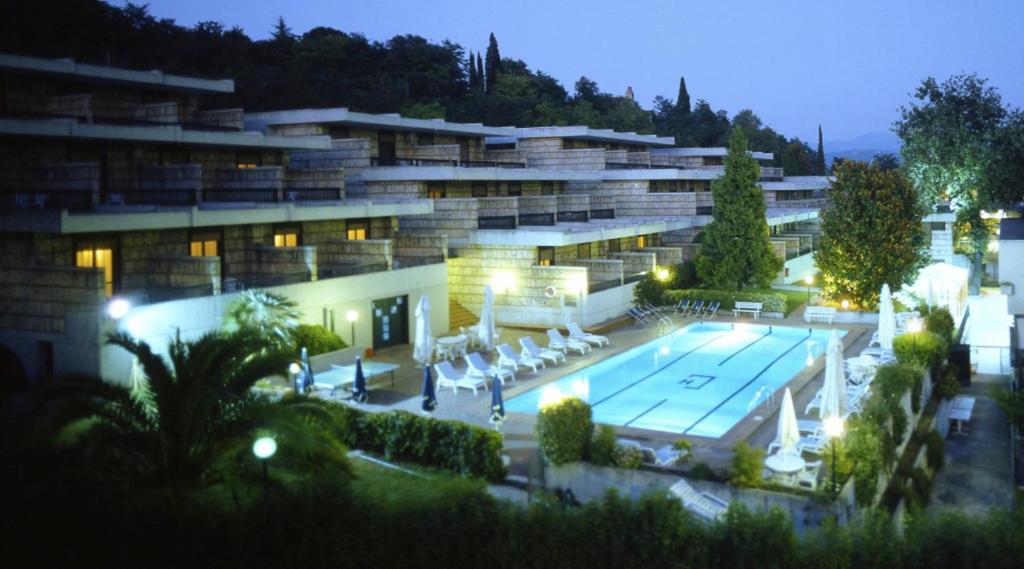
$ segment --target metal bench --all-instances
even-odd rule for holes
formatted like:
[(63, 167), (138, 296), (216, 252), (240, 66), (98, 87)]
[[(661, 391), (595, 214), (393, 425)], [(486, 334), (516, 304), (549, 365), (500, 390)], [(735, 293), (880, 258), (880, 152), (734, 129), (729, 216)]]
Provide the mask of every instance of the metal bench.
[(753, 302), (737, 301), (734, 306), (733, 311), (734, 317), (738, 317), (742, 313), (747, 313), (752, 314), (754, 319), (758, 319), (763, 309), (763, 303), (757, 302)]
[(804, 317), (805, 321), (809, 323), (815, 321), (825, 322), (832, 325), (836, 315), (836, 310), (834, 307), (816, 306), (808, 306), (805, 310)]

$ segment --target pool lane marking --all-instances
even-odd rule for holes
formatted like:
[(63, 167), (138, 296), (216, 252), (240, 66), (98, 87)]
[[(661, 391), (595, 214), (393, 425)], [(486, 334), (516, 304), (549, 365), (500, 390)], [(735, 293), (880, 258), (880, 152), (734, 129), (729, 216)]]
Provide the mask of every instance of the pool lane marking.
[(717, 366), (721, 366), (737, 355), (758, 342), (766, 338), (772, 334), (771, 329), (764, 334), (759, 338), (749, 343), (720, 362)]
[(623, 424), (623, 426), (628, 427), (632, 423), (641, 417), (648, 413), (652, 411), (659, 406), (668, 401), (668, 399), (666, 398), (655, 404), (640, 414), (636, 416), (632, 419)]
[[(801, 338), (798, 342), (777, 357), (750, 380), (702, 416), (688, 427), (682, 431), (682, 434), (687, 434), (692, 429), (719, 409), (755, 381), (776, 363), (788, 354), (805, 343), (807, 338)], [(810, 337), (810, 332), (807, 337)]]
[(686, 352), (647, 375), (634, 382), (627, 385), (596, 402), (591, 404), (591, 408), (595, 407), (600, 404), (616, 396), (626, 390), (646, 380), (672, 365), (687, 356), (709, 344), (728, 335), (732, 330), (723, 333), (711, 339)]

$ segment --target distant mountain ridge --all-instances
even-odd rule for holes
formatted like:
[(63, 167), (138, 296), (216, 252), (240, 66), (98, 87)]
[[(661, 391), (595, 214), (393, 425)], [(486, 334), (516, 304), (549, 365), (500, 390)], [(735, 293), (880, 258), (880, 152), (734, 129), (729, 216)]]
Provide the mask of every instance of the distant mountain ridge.
[(835, 158), (839, 157), (852, 160), (871, 161), (877, 153), (887, 153), (899, 155), (902, 142), (892, 131), (880, 131), (863, 134), (850, 139), (834, 141), (825, 141), (824, 145), (826, 157), (826, 164), (830, 166)]

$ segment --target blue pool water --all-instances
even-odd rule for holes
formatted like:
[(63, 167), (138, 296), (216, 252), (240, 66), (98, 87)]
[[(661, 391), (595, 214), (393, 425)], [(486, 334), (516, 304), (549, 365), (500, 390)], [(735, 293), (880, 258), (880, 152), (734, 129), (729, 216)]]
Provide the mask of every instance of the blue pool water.
[(511, 399), (505, 405), (510, 412), (536, 413), (540, 401), (563, 395), (575, 395), (591, 403), (595, 422), (706, 437), (720, 437), (750, 412), (753, 402), (763, 402), (769, 392), (778, 391), (776, 401), (781, 395), (781, 388), (808, 364), (808, 356), (815, 359), (824, 352), (830, 330), (761, 325), (700, 322), (693, 324)]

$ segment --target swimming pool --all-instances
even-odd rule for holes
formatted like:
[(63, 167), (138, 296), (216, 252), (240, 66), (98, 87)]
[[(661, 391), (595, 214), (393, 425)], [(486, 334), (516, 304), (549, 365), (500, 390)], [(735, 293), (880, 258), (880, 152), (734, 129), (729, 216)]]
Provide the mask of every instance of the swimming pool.
[(831, 330), (762, 325), (700, 322), (696, 323), (510, 399), (506, 404), (507, 411), (536, 414), (540, 402), (565, 395), (573, 395), (591, 403), (595, 422), (705, 437), (720, 437), (771, 394), (778, 390), (824, 351)]

